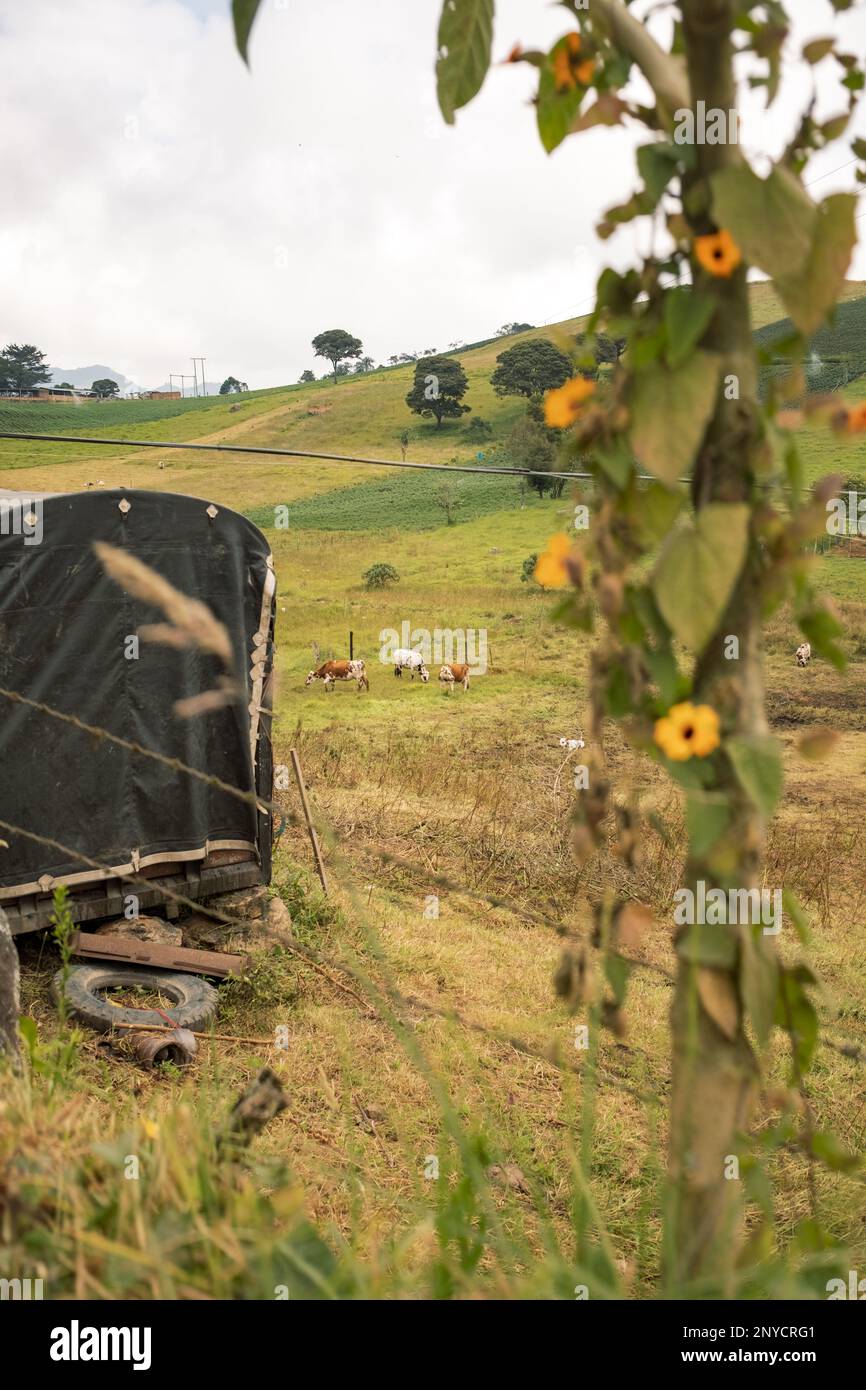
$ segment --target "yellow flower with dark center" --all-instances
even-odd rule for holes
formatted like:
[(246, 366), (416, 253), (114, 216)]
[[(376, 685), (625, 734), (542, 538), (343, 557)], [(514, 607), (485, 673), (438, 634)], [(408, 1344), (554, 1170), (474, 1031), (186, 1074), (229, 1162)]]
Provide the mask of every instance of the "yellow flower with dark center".
[(539, 584), (547, 588), (563, 587), (569, 581), (569, 575), (565, 560), (572, 547), (571, 539), (564, 533), (558, 533), (549, 539), (546, 550), (538, 557), (533, 575)]
[(552, 66), (555, 84), (558, 92), (563, 93), (574, 89), (579, 85), (587, 86), (591, 81), (594, 69), (594, 59), (580, 56), (582, 47), (580, 34), (572, 31), (555, 48), (552, 55)]
[(714, 276), (728, 278), (742, 262), (742, 253), (730, 233), (724, 229), (715, 233), (696, 237), (694, 241), (694, 250), (696, 258), (702, 267)]
[(705, 757), (720, 744), (719, 717), (715, 710), (707, 705), (694, 705), (689, 702), (683, 702), (671, 707), (667, 716), (656, 721), (654, 732), (655, 742), (671, 761), (685, 761), (694, 756)]
[(545, 421), (549, 427), (566, 428), (575, 423), (580, 413), (582, 405), (595, 392), (595, 383), (581, 376), (577, 376), (572, 378), (562, 386), (546, 393), (544, 407)]

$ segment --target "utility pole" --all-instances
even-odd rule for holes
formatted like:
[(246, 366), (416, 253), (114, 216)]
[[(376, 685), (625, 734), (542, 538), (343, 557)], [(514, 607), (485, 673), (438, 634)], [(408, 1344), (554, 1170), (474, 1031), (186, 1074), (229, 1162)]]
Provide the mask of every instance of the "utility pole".
[(185, 397), (185, 392), (184, 381), (192, 378), (190, 374), (170, 373), (170, 385), (173, 390), (173, 381), (176, 376), (181, 382), (181, 396)]
[(200, 356), (192, 358), (193, 363), (196, 374), (196, 395), (198, 395), (198, 389), (197, 364), (201, 363), (201, 374), (202, 396), (206, 396), (205, 368), (204, 364), (206, 359)]

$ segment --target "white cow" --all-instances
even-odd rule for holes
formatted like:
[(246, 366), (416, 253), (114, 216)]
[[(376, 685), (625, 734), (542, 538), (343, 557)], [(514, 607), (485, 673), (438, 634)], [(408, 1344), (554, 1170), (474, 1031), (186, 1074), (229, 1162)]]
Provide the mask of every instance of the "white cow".
[(803, 642), (798, 647), (795, 654), (798, 667), (804, 667), (809, 663), (811, 656), (811, 646), (809, 642)]
[(395, 677), (401, 677), (403, 669), (408, 669), (413, 680), (416, 672), (420, 675), (422, 683), (427, 683), (429, 679), (429, 672), (424, 663), (421, 653), (410, 649), (397, 649), (393, 655)]

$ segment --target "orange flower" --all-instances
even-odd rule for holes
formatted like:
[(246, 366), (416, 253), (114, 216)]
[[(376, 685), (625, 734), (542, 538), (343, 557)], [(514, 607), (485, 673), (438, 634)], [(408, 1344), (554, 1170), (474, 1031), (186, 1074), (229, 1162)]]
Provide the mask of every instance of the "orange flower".
[(558, 92), (566, 92), (575, 88), (579, 85), (588, 85), (592, 79), (594, 68), (593, 58), (581, 58), (581, 35), (577, 32), (571, 32), (555, 46), (552, 56), (552, 65), (555, 83)]
[(866, 401), (852, 406), (843, 408), (837, 418), (837, 427), (846, 433), (859, 433), (866, 430)]
[(550, 428), (565, 428), (575, 423), (580, 413), (581, 406), (595, 392), (595, 383), (581, 376), (574, 376), (561, 387), (547, 392), (544, 404), (545, 421)]
[(694, 241), (694, 250), (696, 258), (702, 267), (714, 276), (728, 278), (742, 262), (742, 253), (730, 233), (725, 228), (715, 233), (696, 237)]
[(534, 572), (535, 580), (545, 588), (561, 588), (569, 581), (569, 575), (565, 560), (572, 547), (571, 539), (564, 533), (558, 533), (550, 538), (546, 550), (538, 558)]
[(719, 745), (719, 715), (708, 705), (693, 706), (690, 702), (683, 702), (671, 707), (667, 716), (656, 721), (654, 732), (655, 742), (671, 761), (685, 761), (694, 756), (705, 757)]

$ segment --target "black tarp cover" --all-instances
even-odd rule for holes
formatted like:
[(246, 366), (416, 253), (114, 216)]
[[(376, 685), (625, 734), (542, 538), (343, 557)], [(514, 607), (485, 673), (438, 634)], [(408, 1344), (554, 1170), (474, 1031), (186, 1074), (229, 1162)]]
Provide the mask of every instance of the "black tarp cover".
[[(22, 535), (0, 533), (0, 685), (270, 799), (271, 765), (269, 720), (255, 712), (272, 665), (274, 575), (267, 541), (252, 523), (222, 506), (209, 516), (207, 501), (168, 493), (110, 490), (42, 498), (42, 540), (29, 546)], [(0, 817), (117, 869), (174, 860), (196, 861), (217, 848), (255, 848), (266, 882), (270, 876), (270, 818), (213, 787), (0, 696)], [(160, 611), (126, 594), (106, 575), (92, 548), (97, 539), (128, 550), (188, 595), (204, 601), (228, 629), (244, 697), (230, 706), (183, 720), (172, 712), (176, 701), (214, 688), (223, 669), (218, 657), (141, 640), (137, 659), (126, 659), (127, 639), (143, 625), (166, 620)], [(10, 846), (0, 849), (0, 901), (13, 897), (12, 889), (49, 892), (57, 879), (81, 884), (102, 878), (71, 854), (1, 831)]]

